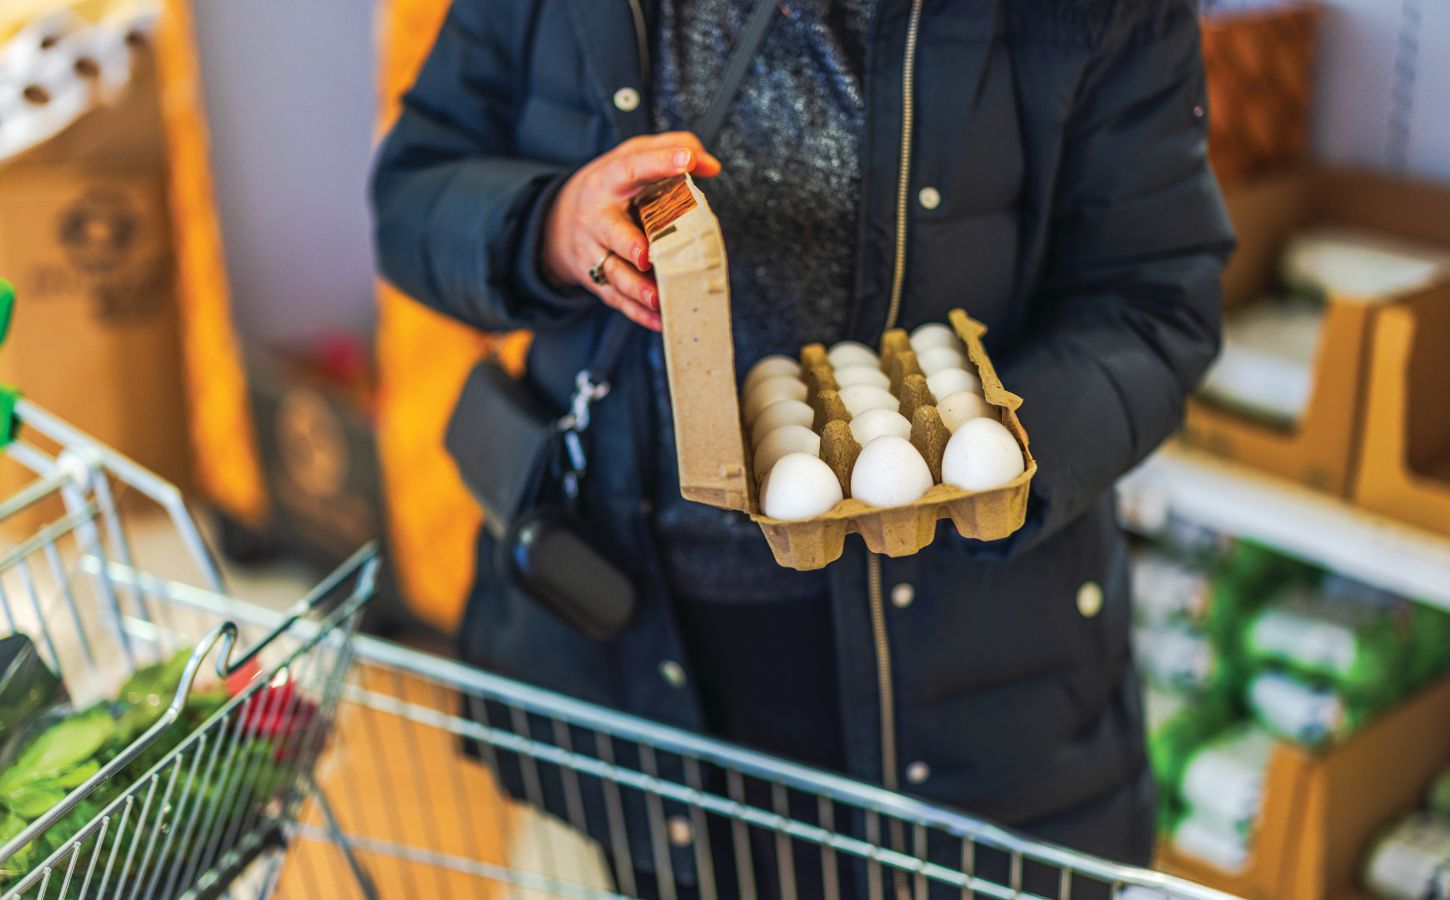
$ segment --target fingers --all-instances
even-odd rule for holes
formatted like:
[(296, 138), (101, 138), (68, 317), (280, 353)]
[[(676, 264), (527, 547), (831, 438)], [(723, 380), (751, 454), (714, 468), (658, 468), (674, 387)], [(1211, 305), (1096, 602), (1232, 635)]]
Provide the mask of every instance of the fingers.
[(714, 177), (722, 168), (720, 161), (710, 153), (695, 134), (685, 131), (658, 133), (647, 138), (650, 147), (669, 146), (680, 146), (693, 152), (697, 159), (696, 167), (691, 173), (701, 177)]
[(619, 311), (632, 321), (644, 327), (657, 332), (661, 330), (661, 321), (659, 313), (646, 308), (639, 303), (625, 296), (610, 284), (605, 286), (595, 286), (595, 291), (606, 304)]
[(683, 174), (695, 168), (700, 155), (686, 146), (666, 146), (660, 148), (640, 150), (622, 153), (610, 164), (605, 174), (606, 184), (611, 191), (621, 198), (632, 197), (647, 185), (659, 180)]
[(632, 218), (616, 208), (607, 216), (605, 221), (600, 224), (597, 236), (603, 246), (623, 259), (630, 261), (637, 270), (646, 271), (651, 267), (648, 255), (648, 243), (643, 233)]
[(605, 261), (604, 272), (610, 284), (617, 292), (652, 311), (658, 311), (658, 289), (652, 278), (640, 272), (626, 261), (617, 256), (611, 256)]

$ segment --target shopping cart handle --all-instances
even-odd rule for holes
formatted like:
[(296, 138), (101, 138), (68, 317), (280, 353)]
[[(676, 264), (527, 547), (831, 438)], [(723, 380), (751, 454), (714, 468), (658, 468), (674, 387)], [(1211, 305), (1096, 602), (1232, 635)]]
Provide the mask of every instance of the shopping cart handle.
[[(0, 451), (14, 440), (18, 431), (18, 421), (15, 416), (15, 408), (20, 398), (20, 390), (8, 385), (0, 384)], [(8, 334), (12, 320), (16, 294), (13, 285), (0, 277), (0, 345), (4, 342)]]

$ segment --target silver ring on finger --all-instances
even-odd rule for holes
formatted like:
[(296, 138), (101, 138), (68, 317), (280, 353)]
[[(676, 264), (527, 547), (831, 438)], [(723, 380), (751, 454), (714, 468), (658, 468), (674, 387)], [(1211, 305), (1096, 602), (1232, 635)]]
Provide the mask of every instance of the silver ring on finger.
[(610, 285), (605, 269), (606, 265), (610, 258), (614, 255), (612, 251), (606, 251), (602, 257), (590, 268), (588, 273), (589, 277), (594, 284), (601, 287)]

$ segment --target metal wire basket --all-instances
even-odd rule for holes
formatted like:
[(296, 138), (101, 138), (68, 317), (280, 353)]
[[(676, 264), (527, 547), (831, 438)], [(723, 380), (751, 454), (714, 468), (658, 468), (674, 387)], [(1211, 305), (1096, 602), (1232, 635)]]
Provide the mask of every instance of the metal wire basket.
[[(0, 711), (0, 894), (6, 898), (199, 896), (218, 893), (254, 859), (281, 843), (327, 737), (351, 655), (350, 640), (362, 607), (373, 593), (378, 562), (373, 548), (364, 548), (285, 613), (272, 615), (265, 626), (229, 615), (244, 606), (223, 595), (220, 575), (176, 488), (6, 389), (0, 390), (0, 442), (8, 462), (30, 472), (26, 486), (0, 503), (0, 528), (30, 532), (0, 552), (0, 636), (8, 633), (35, 686), (6, 696), (7, 709)], [(125, 524), (134, 502), (159, 507), (193, 567), (192, 584), (161, 578), (139, 566)], [(0, 337), (13, 297), (0, 281)]]
[(544, 691), (414, 650), (360, 636), (355, 647), (358, 661), (339, 708), (336, 739), (319, 763), (317, 777), (324, 804), (303, 803), (280, 879), (282, 897), (666, 898), (847, 898), (885, 900), (968, 897), (1153, 900), (1226, 898), (1222, 893), (1151, 871), (1116, 864), (1028, 838), (969, 816), (861, 783)]
[[(0, 525), (59, 497), (65, 513), (0, 555), (0, 624), (33, 637), (37, 655), (63, 676), (73, 708), (114, 715), (118, 684), (174, 669), (174, 686), (125, 700), (137, 734), (67, 785), (61, 797), (0, 837), (0, 897), (8, 898), (254, 896), (302, 897), (659, 898), (914, 900), (942, 897), (1219, 900), (1223, 894), (1151, 871), (1122, 866), (1025, 837), (955, 811), (519, 683), (417, 650), (353, 635), (361, 608), (374, 591), (378, 557), (366, 547), (289, 610), (276, 612), (230, 599), (176, 488), (10, 393), (0, 391), (0, 413), (40, 441), (9, 440), (4, 455), (34, 471), (36, 479), (0, 506)], [(138, 564), (124, 529), (119, 486), (162, 507), (198, 572), (192, 583), (161, 578)], [(4, 734), (0, 731), (0, 814), (11, 815), (4, 763)]]

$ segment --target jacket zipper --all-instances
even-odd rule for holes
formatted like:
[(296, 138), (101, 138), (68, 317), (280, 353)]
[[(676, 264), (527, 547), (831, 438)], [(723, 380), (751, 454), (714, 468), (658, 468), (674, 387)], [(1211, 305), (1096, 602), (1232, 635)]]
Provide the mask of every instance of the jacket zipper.
[(628, 0), (633, 21), (638, 50), (641, 74), (641, 93), (647, 93), (650, 82), (650, 60), (648, 46), (648, 38), (645, 18), (640, 0)]
[[(914, 73), (922, 4), (922, 0), (913, 0), (909, 18), (903, 66), (901, 142), (896, 211), (895, 255), (890, 300), (883, 331), (895, 327), (899, 315), (904, 283), (912, 139), (914, 126)], [(881, 562), (877, 554), (868, 554), (868, 590), (871, 626), (875, 645), (879, 699), (883, 784), (888, 790), (897, 791), (899, 786), (892, 660), (885, 617)], [(904, 834), (900, 821), (893, 819), (889, 822), (890, 840), (893, 850), (904, 851)], [(894, 887), (898, 899), (909, 896), (904, 872), (897, 870)]]

